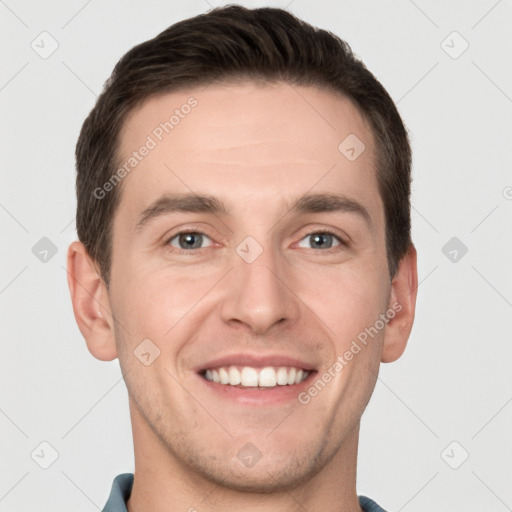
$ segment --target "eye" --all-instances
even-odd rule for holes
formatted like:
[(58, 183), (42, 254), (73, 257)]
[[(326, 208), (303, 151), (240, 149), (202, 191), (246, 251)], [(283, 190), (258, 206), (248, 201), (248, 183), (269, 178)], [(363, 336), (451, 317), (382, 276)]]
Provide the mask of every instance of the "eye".
[(311, 248), (316, 249), (330, 249), (337, 246), (346, 245), (344, 241), (337, 236), (332, 233), (326, 231), (310, 233), (299, 242), (299, 247), (303, 247), (310, 248), (306, 245), (311, 243)]
[(201, 249), (204, 241), (207, 240), (211, 242), (211, 240), (208, 236), (203, 233), (197, 232), (181, 232), (176, 234), (169, 239), (167, 243), (172, 246), (185, 251), (189, 251), (193, 249)]

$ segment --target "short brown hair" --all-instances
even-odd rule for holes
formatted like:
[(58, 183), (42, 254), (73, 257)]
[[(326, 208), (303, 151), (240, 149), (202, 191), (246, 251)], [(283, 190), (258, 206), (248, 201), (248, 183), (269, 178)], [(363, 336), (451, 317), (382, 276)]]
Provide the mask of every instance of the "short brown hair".
[(100, 200), (95, 192), (113, 176), (119, 164), (118, 151), (122, 124), (131, 110), (152, 95), (210, 83), (249, 80), (272, 82), (283, 81), (294, 85), (313, 86), (338, 92), (349, 98), (370, 123), (376, 140), (377, 180), (385, 211), (387, 260), (391, 278), (395, 274), (399, 263), (411, 244), (410, 210), (411, 152), (407, 134), (399, 114), (390, 96), (376, 78), (352, 52), (348, 44), (330, 32), (313, 27), (284, 10), (273, 8), (249, 9), (231, 4), (176, 23), (154, 38), (134, 47), (119, 60), (97, 101), (84, 123), (76, 147), (77, 173), (77, 233), (90, 255), (99, 265), (103, 278), (108, 286), (112, 253), (112, 219), (120, 199), (121, 187), (115, 187)]

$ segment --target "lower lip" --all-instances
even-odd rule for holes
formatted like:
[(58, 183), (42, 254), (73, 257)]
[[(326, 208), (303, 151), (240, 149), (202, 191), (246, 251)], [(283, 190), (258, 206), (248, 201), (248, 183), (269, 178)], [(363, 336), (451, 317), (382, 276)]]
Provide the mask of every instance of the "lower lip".
[(198, 376), (205, 385), (213, 392), (217, 395), (237, 402), (246, 405), (279, 405), (290, 402), (294, 400), (298, 400), (298, 395), (308, 387), (316, 372), (312, 371), (305, 380), (298, 384), (291, 385), (277, 386), (269, 388), (245, 388), (221, 384), (210, 381), (198, 374)]

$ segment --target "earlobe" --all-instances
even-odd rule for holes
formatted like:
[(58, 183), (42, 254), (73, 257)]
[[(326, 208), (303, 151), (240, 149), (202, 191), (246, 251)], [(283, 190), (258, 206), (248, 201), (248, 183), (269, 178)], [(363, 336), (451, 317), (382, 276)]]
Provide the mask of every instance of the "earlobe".
[(68, 281), (75, 318), (81, 333), (85, 339), (89, 350), (94, 357), (101, 360), (109, 361), (117, 357), (117, 351), (115, 343), (114, 328), (108, 292), (105, 284), (83, 244), (77, 241), (71, 244), (68, 250), (67, 263), (67, 269)]
[(414, 320), (418, 282), (417, 279), (417, 255), (415, 247), (411, 244), (406, 254), (399, 263), (399, 267), (392, 281), (389, 307), (395, 311), (395, 314), (386, 326), (381, 359), (382, 362), (392, 362), (398, 359), (404, 351), (408, 341)]

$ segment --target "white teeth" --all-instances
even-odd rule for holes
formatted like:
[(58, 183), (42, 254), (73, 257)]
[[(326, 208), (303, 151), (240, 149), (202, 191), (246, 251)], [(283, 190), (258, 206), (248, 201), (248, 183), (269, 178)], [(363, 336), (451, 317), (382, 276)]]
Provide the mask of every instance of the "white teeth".
[(227, 384), (230, 382), (230, 378), (228, 373), (225, 368), (219, 368), (219, 373), (220, 383), (223, 384)]
[(288, 385), (291, 385), (295, 383), (296, 375), (296, 370), (295, 368), (291, 368), (288, 374)]
[(259, 377), (259, 386), (264, 387), (275, 387), (277, 383), (276, 376), (276, 371), (271, 367), (266, 367), (261, 370)]
[(241, 376), (240, 372), (236, 367), (232, 366), (229, 369), (229, 384), (232, 385), (237, 385), (241, 383)]
[(277, 384), (280, 385), (287, 385), (288, 383), (288, 373), (285, 367), (280, 367), (277, 372)]
[(204, 376), (207, 380), (226, 385), (250, 387), (257, 387), (272, 388), (277, 386), (292, 385), (297, 384), (303, 381), (309, 376), (310, 372), (299, 368), (291, 367), (266, 367), (258, 369), (251, 367), (244, 367), (240, 369), (235, 366), (221, 367), (214, 369), (207, 369)]
[(258, 386), (258, 373), (256, 369), (249, 367), (243, 367), (241, 374), (241, 386), (249, 386), (251, 387)]

